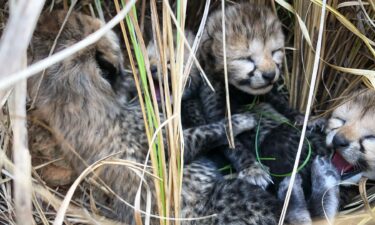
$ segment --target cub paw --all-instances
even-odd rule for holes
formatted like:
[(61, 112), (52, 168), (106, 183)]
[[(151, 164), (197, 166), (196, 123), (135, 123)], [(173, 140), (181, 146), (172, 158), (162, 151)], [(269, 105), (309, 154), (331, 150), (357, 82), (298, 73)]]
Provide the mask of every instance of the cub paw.
[(340, 181), (340, 174), (331, 162), (327, 157), (317, 156), (314, 160), (311, 169), (311, 173), (313, 188), (315, 187), (321, 189), (323, 188), (328, 189), (333, 187), (337, 185)]
[[(323, 132), (325, 128), (327, 121), (325, 118), (318, 118), (310, 121), (308, 121), (307, 126), (307, 130), (311, 132), (316, 131), (318, 131)], [(302, 114), (300, 114), (294, 117), (295, 123), (295, 125), (299, 126), (303, 126), (304, 120), (304, 115)]]
[[(286, 177), (280, 182), (278, 190), (278, 197), (280, 200), (284, 200), (286, 195), (286, 193), (288, 189), (291, 177), (289, 176), (287, 177)], [(293, 187), (294, 190), (302, 188), (302, 179), (300, 175), (298, 174), (296, 174), (296, 175)]]
[(270, 176), (268, 168), (259, 164), (260, 163), (256, 163), (256, 164), (239, 172), (238, 178), (245, 180), (251, 184), (258, 186), (264, 189), (266, 189), (269, 184), (273, 182), (271, 176)]
[(327, 119), (323, 118), (319, 118), (308, 122), (307, 127), (308, 130), (313, 131), (318, 131), (323, 132), (327, 123)]
[(312, 194), (310, 200), (311, 208), (315, 209), (312, 213), (316, 216), (322, 217), (325, 216), (331, 220), (335, 217), (336, 214), (339, 207), (339, 188), (338, 184), (340, 181), (340, 177), (339, 173), (328, 158), (319, 156), (314, 159), (311, 169), (312, 189)]
[(241, 113), (243, 114), (238, 114), (232, 115), (232, 119), (231, 117), (233, 129), (233, 133), (235, 136), (245, 131), (247, 131), (253, 129), (256, 125), (256, 121), (254, 115), (249, 113)]

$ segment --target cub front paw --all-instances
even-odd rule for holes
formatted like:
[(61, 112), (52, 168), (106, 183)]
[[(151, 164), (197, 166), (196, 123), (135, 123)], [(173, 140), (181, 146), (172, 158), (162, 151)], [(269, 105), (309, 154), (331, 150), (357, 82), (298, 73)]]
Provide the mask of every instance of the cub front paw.
[(338, 184), (340, 181), (340, 174), (331, 162), (327, 157), (317, 156), (314, 160), (311, 169), (311, 175), (314, 187), (316, 187), (323, 188), (321, 187), (327, 188), (325, 189), (331, 188)]
[(238, 114), (232, 115), (231, 121), (232, 120), (233, 133), (235, 136), (245, 131), (247, 131), (253, 129), (256, 125), (257, 124), (255, 118), (253, 114), (249, 113), (241, 113), (243, 114)]
[(245, 180), (251, 184), (258, 186), (264, 189), (266, 189), (269, 184), (273, 182), (271, 177), (269, 173), (269, 169), (265, 166), (263, 166), (258, 163), (254, 164), (254, 165), (239, 172), (238, 178)]

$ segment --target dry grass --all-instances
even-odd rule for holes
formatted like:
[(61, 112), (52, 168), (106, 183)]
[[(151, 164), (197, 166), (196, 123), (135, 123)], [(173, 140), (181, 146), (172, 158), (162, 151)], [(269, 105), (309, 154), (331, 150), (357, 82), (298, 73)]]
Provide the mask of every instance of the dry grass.
[[(344, 98), (347, 94), (361, 86), (366, 79), (364, 76), (354, 76), (350, 73), (341, 71), (330, 65), (353, 69), (361, 69), (372, 71), (372, 77), (374, 77), (375, 59), (375, 55), (359, 36), (355, 34), (355, 29), (349, 30), (333, 13), (329, 13), (326, 18), (326, 22), (321, 59), (323, 60), (319, 67), (319, 80), (315, 87), (315, 105), (314, 109), (317, 114), (325, 113), (331, 109), (334, 102), (340, 98)], [(290, 104), (294, 107), (304, 111), (306, 105), (306, 94), (309, 87), (309, 83), (312, 66), (312, 59), (315, 55), (314, 51), (303, 38), (300, 30), (297, 25), (294, 29), (294, 42), (293, 47), (297, 50), (293, 52), (293, 61), (291, 71), (291, 76), (287, 83), (288, 88), (290, 91)], [(359, 32), (370, 40), (375, 40), (375, 34), (374, 26), (366, 19), (365, 15), (372, 15), (374, 18), (374, 8), (367, 3), (363, 9), (355, 4), (358, 2), (348, 2), (345, 5), (342, 1), (330, 0), (326, 3), (335, 9), (350, 22)], [(315, 1), (299, 1), (295, 3), (296, 11), (304, 20), (312, 41), (316, 40), (317, 30), (319, 19), (320, 6), (313, 3)]]
[[(180, 151), (183, 146), (180, 139), (182, 129), (180, 123), (181, 98), (174, 97), (172, 105), (170, 96), (181, 96), (191, 64), (197, 59), (191, 57), (187, 67), (182, 66), (186, 40), (183, 35), (184, 28), (199, 32), (204, 25), (208, 10), (216, 9), (223, 3), (219, 0), (203, 1), (188, 1), (179, 0), (171, 1), (163, 0), (137, 1), (136, 12), (131, 12), (123, 21), (120, 14), (114, 21), (108, 22), (118, 14), (123, 6), (119, 0), (110, 1), (88, 0), (81, 1), (53, 0), (46, 3), (43, 10), (60, 9), (68, 9), (74, 5), (74, 10), (95, 16), (107, 21), (106, 30), (120, 22), (115, 29), (124, 39), (124, 53), (129, 70), (133, 71), (139, 93), (145, 93), (144, 98), (140, 94), (150, 149), (150, 158), (155, 176), (155, 184), (160, 216), (178, 218), (181, 187), (181, 174), (183, 162)], [(98, 204), (90, 193), (93, 187), (100, 187), (110, 195), (111, 191), (85, 176), (92, 170), (81, 174), (73, 186), (48, 187), (40, 175), (40, 168), (47, 167), (51, 164), (55, 165), (57, 157), (44, 160), (42, 165), (31, 164), (26, 144), (25, 117), (25, 78), (30, 76), (95, 41), (104, 33), (105, 29), (74, 47), (69, 48), (65, 53), (56, 54), (43, 62), (21, 71), (25, 66), (24, 56), (39, 12), (36, 5), (29, 7), (34, 1), (9, 1), (19, 3), (10, 10), (8, 1), (0, 1), (0, 33), (2, 37), (0, 44), (0, 59), (1, 65), (0, 72), (0, 165), (3, 177), (0, 181), (0, 223), (7, 224), (40, 224), (118, 224), (97, 214), (99, 206), (102, 210), (106, 207)], [(322, 0), (293, 1), (292, 6), (290, 1), (279, 0), (269, 1), (251, 0), (258, 4), (267, 4), (277, 12), (284, 25), (287, 43), (282, 91), (288, 98), (291, 106), (304, 112), (306, 110), (314, 116), (325, 116), (343, 99), (352, 91), (361, 87), (375, 85), (375, 3), (371, 0), (348, 1), (328, 0), (323, 33), (320, 58), (315, 68), (317, 76), (315, 85), (311, 86), (316, 56)], [(162, 106), (157, 106), (145, 45), (150, 39), (146, 27), (153, 26), (152, 35), (161, 54), (160, 71), (164, 74), (171, 73), (173, 79), (169, 81), (166, 76), (159, 76), (165, 83), (172, 82), (162, 91), (163, 97)], [(373, 210), (365, 200), (366, 207), (351, 207), (363, 211), (344, 210), (336, 222), (338, 224), (366, 224), (373, 218)], [(104, 159), (91, 167), (97, 167), (107, 164), (120, 164), (137, 168), (142, 172), (147, 162), (133, 166), (125, 161), (108, 161)], [(169, 141), (168, 149), (163, 145), (159, 131), (161, 126), (165, 126), (166, 137)], [(367, 185), (367, 197), (371, 200), (375, 199), (375, 187)], [(173, 33), (176, 29), (181, 34), (176, 46), (174, 46)], [(161, 224), (177, 224), (180, 222), (161, 219)], [(19, 39), (17, 49), (11, 44), (16, 36)], [(159, 117), (159, 108), (166, 119), (163, 124)], [(308, 98), (311, 89), (313, 104), (309, 107)], [(361, 206), (360, 198), (353, 199), (353, 204)], [(196, 52), (198, 45), (188, 47), (189, 51)], [(138, 225), (142, 222), (141, 213), (137, 213)], [(170, 69), (167, 68), (167, 53), (170, 57)], [(21, 16), (22, 9), (30, 10)], [(122, 10), (122, 18), (127, 13)], [(166, 151), (169, 159), (166, 164)]]

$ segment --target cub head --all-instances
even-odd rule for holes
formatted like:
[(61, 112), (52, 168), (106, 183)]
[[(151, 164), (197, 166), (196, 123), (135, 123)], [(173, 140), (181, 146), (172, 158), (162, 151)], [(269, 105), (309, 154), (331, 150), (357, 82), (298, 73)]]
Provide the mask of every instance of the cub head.
[[(161, 64), (159, 50), (152, 39), (147, 46), (147, 51), (149, 59), (150, 65), (150, 69), (154, 83), (157, 97), (160, 101), (160, 87), (165, 84), (159, 82), (158, 67), (161, 70), (162, 65)], [(200, 77), (197, 69), (193, 63), (189, 75), (188, 73), (187, 81), (182, 98), (185, 99), (190, 98), (191, 95), (195, 94), (195, 89), (199, 86), (200, 82)], [(186, 40), (189, 44), (191, 48), (192, 47), (195, 39), (195, 35), (189, 30), (185, 30), (184, 35)], [(171, 81), (170, 77), (171, 75), (169, 70), (170, 68), (170, 56), (169, 51), (166, 51), (166, 57), (168, 73), (169, 85), (171, 85)], [(188, 48), (184, 45), (185, 46), (184, 51), (184, 59), (183, 64), (185, 69), (187, 63), (190, 56), (190, 52)], [(177, 31), (174, 31), (174, 38), (175, 58), (177, 53)], [(163, 73), (161, 77), (164, 78)], [(170, 86), (170, 90), (172, 91)]]
[[(110, 31), (97, 42), (85, 48), (73, 55), (47, 68), (41, 81), (41, 74), (32, 77), (28, 79), (28, 91), (31, 98), (37, 95), (36, 102), (36, 106), (45, 103), (54, 103), (64, 105), (68, 103), (73, 104), (87, 104), (90, 100), (100, 102), (100, 100), (107, 101), (109, 97), (114, 96), (115, 87), (119, 78), (123, 76), (123, 60), (118, 39), (114, 32)], [(28, 53), (29, 63), (33, 63), (47, 57), (50, 51), (62, 25), (67, 11), (55, 11), (50, 13), (44, 13), (40, 18), (29, 48)], [(73, 12), (69, 17), (60, 35), (57, 40), (54, 52), (58, 52), (65, 49), (78, 42), (97, 30), (103, 25), (101, 21), (95, 18), (81, 14)]]
[(349, 180), (353, 182), (357, 182), (359, 178), (363, 175), (371, 179), (375, 179), (375, 90), (364, 90), (366, 91), (357, 92), (347, 101), (334, 110), (328, 121), (328, 124), (326, 130), (327, 136), (326, 141), (328, 146), (333, 148), (335, 151), (332, 161), (336, 168), (341, 172), (343, 180)]
[[(228, 76), (229, 83), (239, 89), (250, 94), (257, 95), (269, 92), (272, 88), (274, 83), (278, 80), (282, 63), (284, 43), (284, 37), (281, 27), (281, 23), (275, 15), (269, 9), (264, 6), (258, 6), (247, 3), (242, 3), (226, 7), (225, 12), (225, 24), (226, 30), (225, 34), (226, 42), (226, 49)], [(203, 62), (204, 68), (207, 73), (215, 79), (224, 79), (223, 38), (221, 9), (209, 15), (200, 50), (200, 57)]]

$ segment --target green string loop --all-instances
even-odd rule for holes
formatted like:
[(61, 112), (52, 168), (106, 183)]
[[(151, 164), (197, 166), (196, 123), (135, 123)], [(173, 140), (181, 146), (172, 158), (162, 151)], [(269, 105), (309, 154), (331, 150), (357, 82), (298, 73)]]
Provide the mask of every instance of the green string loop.
[[(284, 123), (294, 128), (298, 131), (300, 130), (297, 128), (287, 120), (282, 120), (275, 118), (274, 119), (272, 115), (267, 115), (261, 112), (259, 121), (256, 132), (255, 142), (256, 158), (258, 162), (259, 163), (263, 166), (264, 166), (261, 161), (264, 160), (269, 160), (273, 158), (261, 158), (259, 155), (259, 152), (258, 143), (260, 126), (262, 118), (264, 115), (269, 118), (276, 120), (281, 121), (281, 123)], [(306, 166), (310, 159), (311, 158), (312, 150), (310, 141), (305, 137), (306, 140), (308, 145), (308, 154), (306, 158), (302, 164), (298, 167), (297, 172), (298, 172), (304, 168)], [(268, 173), (272, 176), (277, 177), (286, 177), (291, 175), (293, 173), (291, 172), (283, 174), (279, 174), (271, 173), (272, 172)], [(276, 160), (275, 159), (275, 158), (272, 159)]]

